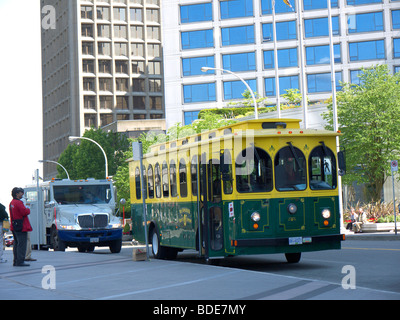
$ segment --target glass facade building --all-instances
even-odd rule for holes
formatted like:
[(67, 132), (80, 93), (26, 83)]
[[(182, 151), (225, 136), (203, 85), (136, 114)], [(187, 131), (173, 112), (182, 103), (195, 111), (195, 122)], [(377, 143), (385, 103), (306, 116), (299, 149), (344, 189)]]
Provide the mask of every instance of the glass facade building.
[[(272, 0), (163, 0), (162, 7), (165, 100), (167, 127), (179, 122), (187, 124), (194, 120), (200, 109), (207, 108), (224, 107), (231, 100), (240, 99), (246, 87), (236, 77), (218, 70), (214, 71), (201, 72), (201, 67), (208, 67), (231, 70), (241, 76), (259, 96), (267, 97), (270, 103), (274, 105), (276, 98), (274, 49), (272, 15)], [(400, 68), (400, 0), (332, 0), (332, 25), (336, 82), (336, 89), (340, 90), (340, 81), (357, 83), (361, 68), (379, 64), (387, 64), (392, 72), (398, 72)], [(305, 90), (310, 101), (323, 101), (331, 96), (331, 76), (327, 0), (290, 0), (293, 10), (281, 0), (276, 0), (276, 35), (278, 54), (278, 68), (280, 95), (284, 94), (286, 89), (296, 88), (301, 90), (301, 56), (304, 60)], [(298, 22), (298, 9), (301, 9), (301, 22)], [(303, 35), (303, 46), (300, 45), (300, 34)]]

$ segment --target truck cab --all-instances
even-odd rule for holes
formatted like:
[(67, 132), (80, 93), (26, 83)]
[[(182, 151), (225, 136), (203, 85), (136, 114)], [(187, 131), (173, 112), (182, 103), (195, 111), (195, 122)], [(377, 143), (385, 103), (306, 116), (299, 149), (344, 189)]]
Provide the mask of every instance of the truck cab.
[(77, 247), (80, 252), (93, 251), (96, 246), (109, 246), (111, 253), (120, 253), (122, 242), (122, 227), (120, 219), (116, 215), (115, 211), (116, 205), (116, 198), (112, 181), (108, 179), (98, 180), (93, 179), (77, 180), (69, 180), (65, 179), (44, 182), (39, 185), (25, 188), (25, 196), (31, 211), (29, 218), (33, 228), (31, 239), (32, 244), (41, 248), (51, 248), (57, 251), (63, 251), (68, 247)]

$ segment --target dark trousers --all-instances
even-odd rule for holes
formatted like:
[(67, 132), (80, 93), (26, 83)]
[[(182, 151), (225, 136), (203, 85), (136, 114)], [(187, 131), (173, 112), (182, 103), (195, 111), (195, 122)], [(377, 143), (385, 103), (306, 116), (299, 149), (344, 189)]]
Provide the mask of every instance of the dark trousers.
[(17, 266), (23, 263), (24, 263), (26, 253), (27, 243), (27, 232), (17, 232), (13, 231), (14, 240), (13, 249), (13, 254), (14, 258), (13, 263), (14, 266)]

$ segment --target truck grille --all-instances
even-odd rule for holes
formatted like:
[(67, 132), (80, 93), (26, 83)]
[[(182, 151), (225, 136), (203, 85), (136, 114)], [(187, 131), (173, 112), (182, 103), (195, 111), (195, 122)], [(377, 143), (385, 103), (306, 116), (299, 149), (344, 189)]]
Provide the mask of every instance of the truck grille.
[(87, 215), (79, 215), (78, 218), (78, 222), (82, 229), (83, 228), (102, 228), (107, 227), (108, 223), (108, 215), (106, 214), (89, 214)]

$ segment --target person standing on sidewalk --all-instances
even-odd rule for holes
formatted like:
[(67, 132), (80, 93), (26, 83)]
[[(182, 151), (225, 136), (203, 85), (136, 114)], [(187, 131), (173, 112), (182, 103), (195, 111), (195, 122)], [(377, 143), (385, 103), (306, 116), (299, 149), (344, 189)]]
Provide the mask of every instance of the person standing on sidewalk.
[[(25, 257), (25, 261), (37, 261), (37, 260), (31, 257), (32, 251), (31, 242), (31, 238), (30, 236), (31, 232), (28, 232), (27, 235), (27, 248)], [(21, 200), (26, 208), (30, 209), (28, 204), (27, 203), (25, 198), (23, 197), (22, 196)], [(26, 219), (29, 219), (27, 216)]]
[(3, 258), (4, 245), (3, 247), (4, 240), (3, 237), (3, 221), (8, 220), (8, 215), (6, 211), (6, 209), (4, 205), (0, 203), (0, 263), (5, 263), (8, 261)]
[(24, 262), (26, 253), (27, 243), (27, 233), (33, 231), (29, 220), (27, 217), (30, 213), (30, 209), (26, 208), (24, 204), (21, 199), (25, 191), (21, 188), (13, 188), (12, 193), (13, 200), (11, 202), (9, 207), (11, 222), (14, 220), (23, 220), (22, 229), (21, 231), (14, 230), (13, 223), (11, 223), (10, 228), (12, 230), (14, 238), (13, 252), (14, 258), (13, 266), (31, 266)]

